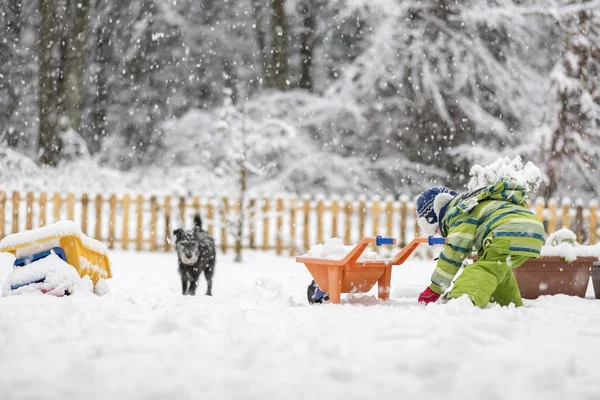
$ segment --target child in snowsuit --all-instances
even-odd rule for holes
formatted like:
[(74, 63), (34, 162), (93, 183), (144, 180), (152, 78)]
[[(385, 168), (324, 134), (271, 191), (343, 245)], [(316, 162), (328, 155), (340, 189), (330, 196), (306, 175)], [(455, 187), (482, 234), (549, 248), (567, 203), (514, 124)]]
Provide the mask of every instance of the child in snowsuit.
[(513, 179), (503, 179), (490, 186), (460, 195), (443, 186), (439, 186), (428, 189), (419, 195), (416, 206), (419, 225), (426, 229), (439, 228), (439, 232), (449, 240), (438, 259), (436, 268), (431, 278), (431, 284), (419, 297), (419, 302), (426, 303), (435, 302), (450, 286), (454, 277), (461, 267), (464, 260), (475, 250), (478, 255), (477, 260), (466, 268), (456, 280), (453, 287), (447, 296), (454, 299), (466, 294), (476, 306), (483, 307), (491, 301), (504, 305), (512, 303), (516, 306), (522, 306), (521, 295), (512, 269), (521, 266), (528, 258), (539, 258), (545, 234), (543, 223), (525, 207), (525, 188)]

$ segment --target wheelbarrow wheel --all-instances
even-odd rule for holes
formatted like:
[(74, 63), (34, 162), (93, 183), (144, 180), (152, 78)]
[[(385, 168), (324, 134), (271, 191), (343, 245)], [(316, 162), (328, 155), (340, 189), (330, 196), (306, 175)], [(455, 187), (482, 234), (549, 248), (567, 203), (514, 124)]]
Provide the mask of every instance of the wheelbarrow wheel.
[(320, 290), (320, 289), (315, 280), (314, 279), (308, 287), (307, 292), (307, 296), (309, 304), (320, 304), (329, 301), (329, 294)]

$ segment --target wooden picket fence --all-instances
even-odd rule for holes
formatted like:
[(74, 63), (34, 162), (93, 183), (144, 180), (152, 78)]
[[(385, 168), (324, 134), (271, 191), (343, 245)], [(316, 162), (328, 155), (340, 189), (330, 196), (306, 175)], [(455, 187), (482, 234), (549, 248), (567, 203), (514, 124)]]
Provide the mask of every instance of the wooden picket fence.
[[(196, 212), (202, 215), (204, 228), (214, 237), (223, 252), (234, 249), (236, 239), (237, 225), (240, 209), (238, 201), (229, 197), (211, 198), (168, 196), (81, 194), (0, 192), (0, 238), (11, 233), (32, 229), (60, 220), (71, 220), (77, 222), (84, 233), (106, 243), (110, 249), (160, 251), (170, 251), (173, 247), (172, 229), (182, 227), (191, 228)], [(274, 250), (279, 254), (299, 254), (331, 237), (339, 237), (347, 244), (357, 243), (363, 236), (378, 235), (397, 238), (401, 247), (419, 233), (414, 210), (414, 202), (405, 197), (399, 199), (338, 199), (281, 197), (277, 198), (252, 198), (244, 205), (245, 219), (242, 247), (247, 249)], [(597, 205), (592, 202), (586, 207), (579, 203), (575, 207), (566, 201), (561, 205), (552, 200), (547, 206), (539, 199), (531, 208), (544, 221), (548, 234), (566, 226), (576, 233), (580, 243), (594, 244), (599, 240)]]

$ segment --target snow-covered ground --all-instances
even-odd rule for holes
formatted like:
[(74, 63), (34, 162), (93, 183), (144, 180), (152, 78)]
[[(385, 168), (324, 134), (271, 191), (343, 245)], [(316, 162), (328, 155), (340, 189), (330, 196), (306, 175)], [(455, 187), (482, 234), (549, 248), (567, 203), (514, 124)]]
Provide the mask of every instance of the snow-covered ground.
[[(0, 400), (27, 399), (316, 399), (545, 399), (600, 399), (600, 301), (595, 301), (590, 287), (587, 299), (556, 296), (525, 302), (525, 308), (475, 308), (461, 299), (442, 305), (419, 305), (416, 296), (427, 284), (434, 262), (411, 259), (393, 272), (391, 299), (381, 303), (372, 295), (346, 297), (342, 305), (307, 305), (305, 294), (311, 276), (291, 258), (261, 253), (246, 253), (243, 265), (233, 263), (231, 254), (219, 255), (212, 297), (181, 297), (174, 253), (112, 252), (114, 278), (108, 281), (112, 293), (99, 297), (85, 291), (63, 298), (33, 294), (0, 298)], [(12, 259), (4, 253), (0, 257), (0, 282), (9, 271)]]

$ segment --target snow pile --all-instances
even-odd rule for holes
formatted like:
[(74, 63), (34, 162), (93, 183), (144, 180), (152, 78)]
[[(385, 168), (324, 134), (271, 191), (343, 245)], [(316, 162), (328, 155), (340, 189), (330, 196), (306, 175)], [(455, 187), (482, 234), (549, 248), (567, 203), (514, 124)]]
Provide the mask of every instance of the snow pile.
[(62, 297), (65, 294), (72, 294), (79, 291), (89, 292), (93, 292), (93, 284), (89, 276), (81, 278), (74, 267), (64, 261), (53, 252), (49, 256), (28, 265), (14, 269), (5, 279), (2, 289), (2, 295), (4, 297), (26, 293), (36, 293), (40, 292)]
[[(341, 260), (356, 246), (350, 246), (344, 245), (343, 241), (339, 238), (335, 237), (326, 240), (324, 244), (313, 245), (305, 256), (334, 260)], [(361, 255), (358, 260), (361, 261), (371, 261), (379, 259), (377, 252), (367, 249)]]
[(530, 161), (524, 167), (521, 158), (518, 154), (512, 161), (509, 157), (500, 158), (495, 162), (484, 167), (476, 164), (471, 168), (470, 173), (471, 178), (468, 184), (469, 190), (474, 190), (478, 188), (491, 185), (503, 178), (514, 178), (527, 189), (526, 199), (530, 199), (532, 195), (536, 193), (542, 181), (542, 174), (539, 168)]
[(0, 241), (0, 248), (4, 249), (19, 246), (28, 243), (33, 243), (47, 238), (56, 237), (61, 237), (69, 235), (75, 235), (81, 240), (82, 244), (91, 250), (103, 254), (108, 254), (107, 247), (102, 243), (85, 235), (76, 223), (69, 220), (57, 222), (43, 227), (12, 234), (7, 236)]
[(544, 246), (542, 248), (541, 255), (546, 257), (555, 256), (561, 257), (570, 263), (579, 257), (595, 257), (600, 258), (600, 243), (590, 246), (581, 245), (577, 242), (577, 238), (574, 232), (566, 228), (563, 228), (549, 235)]

